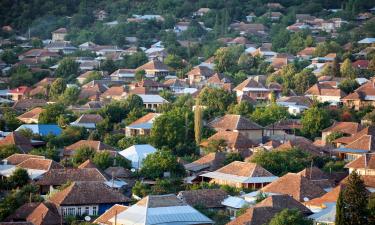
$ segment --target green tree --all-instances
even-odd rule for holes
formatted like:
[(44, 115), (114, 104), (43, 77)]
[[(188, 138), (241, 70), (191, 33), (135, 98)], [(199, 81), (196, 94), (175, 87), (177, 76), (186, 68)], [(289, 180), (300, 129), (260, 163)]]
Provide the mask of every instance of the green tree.
[(146, 74), (145, 70), (137, 70), (135, 74), (135, 77), (136, 81), (140, 81), (144, 79)]
[(255, 62), (254, 57), (253, 58), (250, 54), (242, 53), (238, 60), (238, 65), (239, 69), (244, 71), (247, 72), (251, 70), (254, 65)]
[(165, 172), (170, 172), (171, 176), (175, 176), (179, 177), (184, 175), (185, 171), (182, 165), (177, 161), (177, 157), (173, 156), (171, 152), (165, 151), (157, 151), (156, 153), (150, 154), (144, 159), (141, 171), (140, 171), (143, 177), (155, 179), (155, 178), (162, 178)]
[(327, 138), (325, 139), (326, 143), (331, 144), (332, 144), (335, 139), (336, 141), (336, 139), (344, 136), (343, 133), (339, 132), (333, 132), (325, 137)]
[(291, 225), (289, 224), (298, 225), (313, 225), (313, 221), (310, 219), (305, 218), (301, 213), (301, 212), (296, 209), (285, 209), (278, 213), (272, 218), (272, 219), (269, 224), (270, 225)]
[(55, 104), (49, 104), (45, 106), (44, 110), (39, 116), (39, 123), (44, 124), (56, 124), (58, 119), (60, 115), (64, 115), (66, 113), (65, 108), (66, 108), (63, 104), (57, 103), (53, 103)]
[(101, 169), (104, 170), (110, 166), (112, 166), (112, 162), (110, 153), (107, 151), (103, 152), (99, 152), (95, 153), (93, 159), (93, 163)]
[(25, 169), (21, 168), (16, 168), (16, 170), (14, 170), (12, 174), (8, 179), (8, 181), (13, 188), (19, 188), (27, 184), (28, 183), (30, 179), (28, 173)]
[(18, 60), (17, 55), (11, 50), (8, 49), (3, 52), (2, 52), (0, 56), (1, 60), (2, 60), (6, 63), (9, 64), (13, 64), (17, 62)]
[(183, 64), (182, 59), (178, 56), (174, 54), (169, 54), (165, 59), (164, 63), (170, 67), (176, 70), (178, 69), (182, 69), (184, 65)]
[(59, 96), (63, 94), (66, 88), (66, 83), (64, 79), (62, 78), (57, 78), (51, 85), (49, 94), (51, 98), (55, 99), (55, 100), (59, 98)]
[(98, 71), (92, 71), (86, 78), (83, 83), (84, 84), (88, 83), (94, 80), (101, 80), (103, 77), (102, 73)]
[(145, 184), (140, 181), (136, 181), (136, 182), (132, 189), (132, 193), (137, 196), (142, 198), (143, 197), (144, 197), (150, 194), (151, 193), (151, 189), (149, 185)]
[(43, 48), (43, 44), (42, 40), (41, 40), (37, 38), (33, 38), (31, 42), (31, 44), (33, 47), (34, 48)]
[(353, 90), (355, 90), (360, 86), (358, 82), (354, 79), (346, 79), (341, 82), (340, 83), (338, 86), (340, 89), (341, 90), (345, 93), (351, 93), (355, 91)]
[(23, 85), (30, 86), (34, 84), (36, 80), (36, 78), (30, 70), (30, 69), (25, 66), (21, 65), (11, 69), (10, 72), (10, 85), (13, 87), (17, 87)]
[(272, 105), (272, 103), (266, 107), (257, 107), (253, 113), (251, 115), (251, 119), (256, 122), (263, 126), (267, 126), (268, 125), (276, 122), (280, 120), (289, 118), (290, 116), (286, 108), (278, 105), (274, 103)]
[(304, 69), (299, 73), (295, 74), (294, 79), (294, 85), (296, 93), (302, 95), (306, 92), (305, 91), (317, 82), (317, 78), (316, 77), (312, 72), (313, 71), (309, 70)]
[(323, 109), (321, 109), (315, 106), (305, 111), (304, 112), (301, 119), (302, 128), (302, 132), (306, 135), (311, 138), (314, 138), (320, 135), (321, 131), (322, 130), (326, 128), (331, 124), (330, 119), (330, 117), (327, 111)]
[(194, 112), (194, 127), (195, 141), (197, 145), (199, 145), (201, 141), (202, 133), (202, 108), (198, 100), (197, 99)]
[(202, 105), (207, 107), (206, 111), (210, 118), (216, 116), (223, 115), (227, 110), (229, 106), (235, 102), (236, 102), (236, 98), (234, 94), (230, 93), (223, 89), (215, 88), (211, 88), (205, 87), (200, 93), (198, 97)]
[(73, 163), (76, 165), (78, 165), (89, 159), (92, 159), (95, 154), (95, 150), (87, 146), (83, 146), (75, 150), (74, 154), (72, 158)]
[(345, 210), (343, 195), (343, 191), (340, 191), (336, 204), (336, 211), (335, 220), (335, 224), (339, 225), (343, 225), (346, 224), (345, 221)]
[(337, 77), (341, 77), (340, 66), (338, 58), (336, 57), (333, 62), (332, 65), (332, 76)]
[(254, 107), (253, 106), (250, 102), (246, 101), (241, 101), (240, 103), (233, 105), (233, 104), (229, 107), (228, 112), (230, 114), (242, 115), (246, 117), (250, 117), (252, 112), (254, 111)]
[(79, 71), (79, 64), (72, 58), (64, 58), (64, 59), (60, 61), (59, 65), (55, 72), (56, 75), (65, 79), (71, 80), (77, 76)]
[(118, 69), (114, 61), (112, 60), (106, 60), (101, 63), (100, 70), (105, 71), (106, 71), (110, 74), (117, 70)]
[(234, 72), (237, 70), (239, 58), (243, 51), (243, 46), (239, 45), (240, 46), (234, 46), (219, 48), (215, 53), (215, 70), (218, 72)]
[(337, 218), (341, 224), (336, 222), (336, 224), (341, 225), (366, 225), (370, 223), (368, 223), (369, 213), (367, 208), (368, 204), (368, 192), (360, 175), (359, 176), (355, 170), (348, 176), (347, 184), (344, 190), (342, 190), (342, 202), (336, 208), (336, 212), (339, 214)]
[(236, 152), (232, 152), (227, 154), (225, 159), (224, 162), (225, 165), (229, 164), (235, 161), (243, 161), (244, 159), (241, 155), (240, 153)]
[(345, 78), (355, 79), (357, 76), (355, 69), (354, 69), (350, 60), (351, 59), (346, 59), (341, 65), (340, 70), (340, 74), (341, 72), (342, 76), (347, 77)]
[(20, 153), (20, 150), (14, 145), (1, 145), (0, 148), (0, 159), (3, 159), (8, 157), (16, 153)]
[(4, 124), (2, 128), (3, 129), (6, 131), (12, 131), (18, 128), (21, 124), (21, 123), (17, 118), (17, 116), (14, 110), (10, 108), (5, 108), (3, 112), (3, 117), (0, 119), (3, 123)]
[(77, 87), (73, 86), (65, 89), (64, 93), (59, 97), (59, 99), (64, 105), (68, 105), (76, 103), (79, 98), (78, 98), (80, 93), (80, 89)]

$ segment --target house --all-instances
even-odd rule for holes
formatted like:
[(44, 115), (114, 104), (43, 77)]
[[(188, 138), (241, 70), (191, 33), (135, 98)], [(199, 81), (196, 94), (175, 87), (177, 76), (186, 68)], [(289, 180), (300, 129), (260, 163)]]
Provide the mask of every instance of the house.
[[(304, 137), (298, 136), (292, 136), (288, 139), (290, 140), (282, 140), (283, 143), (274, 150), (281, 151), (288, 150), (292, 148), (298, 148), (310, 154), (315, 155), (323, 155), (325, 149), (323, 149), (314, 145), (312, 141)], [(282, 139), (288, 138), (288, 136), (286, 136)]]
[(153, 122), (157, 117), (161, 115), (162, 114), (154, 113), (149, 113), (144, 116), (138, 119), (127, 126), (125, 128), (125, 135), (128, 137), (134, 137), (140, 135), (150, 135), (150, 134), (152, 127)]
[(375, 106), (375, 79), (371, 79), (371, 80), (363, 84), (353, 92), (342, 98), (342, 101), (344, 105), (350, 108), (354, 108), (355, 110), (359, 110), (365, 107), (370, 106)]
[(191, 174), (196, 174), (202, 171), (214, 171), (224, 166), (225, 154), (226, 153), (220, 152), (213, 152), (215, 153), (210, 153), (190, 163), (184, 165), (185, 169), (186, 170)]
[(244, 81), (235, 87), (233, 90), (236, 91), (237, 96), (246, 95), (247, 95), (253, 99), (260, 101), (262, 101), (270, 99), (270, 98), (272, 91), (261, 83), (252, 78), (249, 78)]
[(361, 70), (368, 69), (369, 64), (369, 60), (358, 59), (357, 61), (356, 59), (356, 61), (352, 63), (352, 66), (355, 68), (357, 68)]
[(143, 104), (146, 109), (148, 109), (155, 110), (162, 105), (168, 103), (168, 101), (164, 99), (164, 98), (159, 95), (138, 94), (138, 96), (142, 98)]
[(272, 21), (278, 21), (281, 17), (283, 14), (279, 12), (267, 12), (262, 16), (268, 18)]
[(38, 123), (39, 115), (45, 110), (40, 107), (37, 107), (33, 109), (25, 113), (24, 113), (17, 117), (17, 119), (18, 119), (24, 123), (30, 124), (31, 123)]
[(207, 67), (203, 66), (197, 66), (195, 67), (187, 73), (188, 81), (189, 84), (195, 86), (201, 84), (202, 84), (211, 77), (214, 73), (215, 72), (211, 69)]
[(62, 41), (54, 41), (56, 42), (52, 42), (46, 45), (47, 46), (43, 47), (51, 52), (57, 52), (55, 53), (61, 52), (65, 54), (70, 54), (76, 51), (77, 49), (77, 48), (68, 42)]
[(226, 199), (228, 195), (224, 190), (218, 189), (201, 189), (199, 190), (180, 191), (177, 196), (177, 198), (181, 199), (181, 200), (189, 205), (194, 206), (200, 206), (206, 209), (212, 210), (216, 210), (224, 208), (222, 204), (222, 202)]
[(375, 38), (365, 38), (359, 41), (358, 40), (358, 44), (371, 44), (375, 43)]
[(276, 104), (287, 108), (289, 113), (293, 115), (298, 115), (300, 114), (307, 109), (311, 107), (312, 103), (312, 101), (310, 98), (303, 96), (284, 96), (286, 97), (282, 97), (276, 100)]
[(247, 224), (256, 225), (261, 225), (268, 224), (275, 215), (285, 209), (294, 209), (298, 211), (305, 216), (312, 214), (312, 212), (307, 208), (299, 202), (294, 199), (290, 196), (286, 195), (274, 195), (268, 197), (259, 203), (254, 206), (247, 209), (245, 213), (228, 223), (227, 225), (249, 225)]
[(217, 118), (210, 122), (208, 125), (209, 126), (217, 131), (230, 131), (237, 132), (241, 134), (249, 139), (254, 141), (255, 142), (259, 142), (262, 140), (263, 136), (263, 127), (241, 115), (228, 114), (221, 117)]
[(267, 193), (285, 194), (293, 197), (296, 201), (303, 202), (308, 201), (314, 198), (320, 197), (326, 193), (322, 188), (300, 174), (289, 173), (267, 185), (261, 189), (262, 192)]
[(228, 185), (233, 187), (242, 188), (251, 188), (258, 189), (278, 179), (278, 177), (274, 175), (259, 165), (254, 163), (235, 161), (213, 172), (204, 173), (200, 175), (204, 180), (209, 180), (210, 183), (215, 183), (221, 185)]
[(17, 147), (20, 151), (24, 153), (28, 153), (33, 147), (30, 140), (22, 135), (21, 133), (15, 131), (8, 134), (5, 138), (1, 139), (0, 140), (0, 145), (13, 145)]
[(95, 18), (100, 21), (101, 21), (105, 20), (108, 16), (108, 13), (104, 10), (96, 10), (94, 13)]
[(26, 59), (24, 58), (30, 59), (34, 59), (38, 61), (45, 62), (50, 59), (56, 58), (59, 57), (59, 54), (55, 52), (51, 52), (45, 49), (31, 49), (27, 51), (19, 55), (18, 54), (18, 59), (21, 60)]
[(231, 92), (232, 88), (232, 79), (229, 77), (221, 73), (214, 73), (208, 80), (207, 78), (206, 84), (207, 86), (217, 88), (222, 88), (230, 92)]
[(255, 57), (256, 56), (264, 57), (267, 60), (271, 60), (269, 59), (273, 58), (277, 56), (277, 53), (273, 51), (270, 50), (270, 48), (264, 47), (259, 47), (259, 48), (252, 52), (251, 51), (251, 55)]
[(67, 29), (65, 28), (60, 28), (52, 32), (52, 41), (55, 42), (60, 41), (64, 41), (66, 36), (68, 33)]
[(123, 86), (113, 86), (109, 88), (100, 95), (100, 98), (104, 100), (119, 100), (124, 99), (127, 97), (127, 93), (125, 87)]
[(22, 154), (17, 153), (13, 154), (4, 159), (3, 159), (1, 164), (6, 165), (17, 165), (23, 162), (28, 159), (32, 158), (45, 159), (45, 157), (43, 156), (34, 155), (30, 154)]
[(187, 30), (190, 24), (190, 22), (185, 21), (181, 21), (177, 23), (176, 23), (173, 30), (174, 30), (174, 32), (178, 34), (183, 32)]
[(280, 136), (293, 135), (297, 129), (298, 130), (302, 128), (302, 126), (299, 119), (285, 119), (284, 120), (280, 120), (274, 123), (270, 124), (264, 128), (264, 135), (267, 136), (271, 137), (276, 136)]
[(169, 69), (165, 64), (158, 60), (152, 60), (137, 68), (136, 71), (139, 71), (144, 70), (146, 74), (146, 77), (155, 79), (167, 76), (169, 73)]
[(51, 169), (40, 178), (35, 184), (39, 186), (40, 192), (41, 194), (54, 193), (57, 188), (62, 186), (68, 182), (105, 182), (109, 180), (99, 169), (95, 168), (65, 168), (63, 169)]
[[(239, 132), (233, 131), (219, 131), (213, 135), (206, 140), (201, 143), (200, 146), (204, 148), (217, 147), (211, 145), (218, 142), (219, 144), (218, 148), (224, 148), (223, 150), (227, 152), (236, 152), (240, 153), (243, 157), (247, 157), (251, 154), (250, 149), (258, 145), (258, 144), (253, 141), (243, 134)], [(222, 141), (224, 146), (220, 146), (220, 145), (221, 140)]]
[(185, 92), (184, 91), (188, 86), (185, 81), (186, 80), (178, 79), (167, 79), (163, 84), (164, 86), (172, 92), (176, 94), (180, 94)]
[(358, 158), (348, 163), (348, 164), (344, 167), (349, 169), (349, 173), (351, 173), (354, 171), (355, 171), (360, 175), (374, 175), (375, 177), (375, 155), (374, 153), (366, 154), (367, 153), (364, 154)]
[(60, 213), (63, 217), (74, 216), (79, 216), (83, 215), (94, 216), (99, 215), (103, 213), (112, 206), (116, 204), (124, 204), (126, 205), (130, 203), (130, 199), (119, 192), (110, 188), (105, 184), (101, 182), (74, 182), (64, 189), (58, 192), (51, 196), (49, 200), (56, 205)]
[(202, 8), (198, 9), (195, 13), (194, 11), (193, 16), (201, 16), (199, 17), (203, 16), (210, 11), (210, 8)]
[(307, 60), (312, 58), (315, 51), (315, 47), (306, 47), (306, 48), (302, 50), (297, 53), (297, 57)]
[(86, 81), (88, 77), (89, 78), (95, 71), (88, 70), (90, 71), (87, 71), (83, 73), (76, 78), (79, 84), (83, 85)]
[(359, 123), (353, 122), (337, 122), (335, 121), (331, 126), (323, 130), (322, 131), (322, 140), (325, 142), (328, 135), (329, 135), (333, 133), (341, 133), (345, 136), (351, 136), (359, 132), (363, 128)]
[(142, 80), (138, 82), (132, 83), (128, 85), (129, 89), (129, 94), (157, 94), (162, 90), (164, 90), (165, 86), (162, 84), (153, 80), (145, 79)]
[(138, 145), (134, 145), (124, 150), (119, 152), (120, 155), (127, 159), (131, 161), (132, 165), (132, 167), (136, 169), (140, 169), (142, 166), (143, 161), (147, 156), (147, 155), (155, 153), (157, 150), (152, 146), (148, 144), (140, 144)]
[(241, 197), (231, 196), (226, 197), (221, 203), (225, 208), (226, 212), (230, 215), (231, 219), (233, 218), (233, 219), (237, 216), (237, 212), (238, 212), (243, 208), (248, 207), (249, 203), (246, 201)]
[(330, 191), (320, 197), (315, 198), (303, 203), (303, 204), (311, 210), (316, 213), (327, 208), (329, 203), (334, 203), (337, 201), (339, 194), (345, 187), (345, 185), (341, 184), (340, 184), (334, 188)]
[(267, 30), (267, 29), (263, 24), (257, 23), (253, 23), (235, 22), (237, 23), (232, 23), (230, 26), (231, 29), (240, 33), (240, 35), (250, 35), (263, 36), (266, 34)]
[(339, 157), (346, 160), (350, 161), (354, 160), (358, 158), (364, 154), (369, 153), (375, 151), (375, 144), (373, 136), (374, 136), (375, 132), (375, 127), (371, 126), (363, 129), (357, 133), (351, 136), (347, 137), (342, 137), (335, 140), (333, 142), (337, 144), (338, 148), (334, 150)]
[(44, 107), (47, 103), (47, 101), (43, 99), (22, 99), (17, 101), (13, 104), (12, 108), (18, 111), (24, 112), (32, 109), (38, 107)]
[(309, 167), (297, 173), (303, 176), (309, 180), (313, 183), (324, 189), (325, 191), (329, 191), (334, 187), (335, 187), (334, 181), (331, 179), (330, 179), (329, 175), (324, 172), (317, 167), (313, 166), (315, 167)]
[(73, 106), (69, 106), (68, 108), (75, 112), (81, 113), (89, 111), (94, 112), (92, 111), (97, 111), (103, 107), (104, 103), (99, 101), (90, 101), (83, 105)]
[(213, 221), (189, 205), (178, 198), (173, 194), (166, 195), (150, 195), (143, 198), (135, 204), (131, 206), (126, 210), (118, 214), (116, 218), (114, 217), (109, 220), (111, 223), (115, 222), (120, 225), (131, 225), (135, 224), (144, 225), (171, 224), (198, 225), (206, 225), (213, 224)]
[(93, 224), (106, 225), (116, 225), (116, 223), (113, 223), (109, 221), (112, 218), (128, 209), (128, 206), (117, 204), (115, 204), (110, 208), (94, 220)]
[(26, 222), (33, 225), (60, 225), (63, 220), (59, 214), (58, 210), (55, 205), (50, 202), (29, 202), (24, 204), (16, 210), (4, 220), (5, 224), (25, 224)]
[(22, 125), (15, 130), (18, 131), (24, 129), (29, 129), (35, 134), (42, 136), (52, 135), (57, 136), (61, 134), (62, 133), (62, 129), (57, 125), (53, 124), (24, 124)]
[(305, 92), (305, 96), (311, 98), (311, 99), (315, 99), (322, 103), (327, 102), (336, 105), (340, 103), (342, 97), (346, 96), (345, 95), (340, 89), (332, 87), (331, 85), (323, 83), (318, 83), (316, 84), (315, 84), (311, 87)]
[(31, 89), (30, 87), (25, 86), (21, 86), (19, 87), (18, 87), (9, 91), (9, 95), (10, 95), (12, 100), (17, 101), (23, 99), (25, 99), (28, 95)]
[(100, 141), (88, 140), (81, 140), (71, 145), (65, 147), (63, 153), (64, 157), (69, 157), (73, 155), (77, 149), (84, 147), (87, 147), (92, 149), (96, 152), (109, 151), (113, 156), (117, 150), (112, 147)]
[(257, 17), (256, 16), (253, 12), (251, 13), (250, 14), (246, 16), (246, 21), (250, 23), (254, 21), (253, 20)]
[(136, 70), (134, 69), (118, 69), (110, 75), (111, 79), (111, 80), (116, 81), (124, 81), (129, 82), (134, 81), (135, 77)]
[(75, 126), (84, 127), (87, 129), (95, 129), (97, 124), (103, 121), (103, 119), (101, 115), (97, 114), (83, 114), (75, 121), (69, 124), (72, 126)]

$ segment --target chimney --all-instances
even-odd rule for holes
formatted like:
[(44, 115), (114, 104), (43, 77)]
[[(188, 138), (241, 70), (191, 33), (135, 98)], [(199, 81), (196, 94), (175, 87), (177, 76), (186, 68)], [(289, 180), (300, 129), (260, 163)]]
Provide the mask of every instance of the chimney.
[(364, 157), (365, 163), (364, 161), (365, 169), (365, 174), (364, 175), (368, 174), (367, 173), (367, 155), (365, 152)]

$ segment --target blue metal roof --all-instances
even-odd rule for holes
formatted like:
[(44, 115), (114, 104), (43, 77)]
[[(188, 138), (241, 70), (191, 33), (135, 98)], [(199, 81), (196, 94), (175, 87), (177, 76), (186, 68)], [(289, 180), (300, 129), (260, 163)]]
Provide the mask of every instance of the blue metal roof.
[(338, 148), (333, 150), (337, 152), (348, 153), (366, 153), (369, 151), (360, 149), (354, 149), (342, 147), (343, 148)]
[(33, 133), (38, 134), (42, 136), (45, 136), (51, 134), (57, 136), (61, 134), (62, 132), (62, 130), (58, 125), (54, 124), (24, 124), (15, 130), (18, 131), (22, 129), (30, 129)]

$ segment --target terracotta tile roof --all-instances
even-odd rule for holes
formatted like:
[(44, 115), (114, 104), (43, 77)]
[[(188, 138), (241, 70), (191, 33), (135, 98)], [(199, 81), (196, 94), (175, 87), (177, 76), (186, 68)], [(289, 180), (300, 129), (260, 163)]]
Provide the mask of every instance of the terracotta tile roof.
[(369, 65), (369, 60), (356, 60), (356, 61), (352, 63), (352, 66), (356, 68), (363, 69), (367, 69)]
[(19, 116), (17, 118), (22, 121), (25, 121), (25, 119), (33, 119), (38, 120), (40, 113), (41, 113), (45, 110), (40, 107), (37, 107), (33, 109), (27, 112), (26, 112)]
[(284, 150), (288, 150), (295, 147), (305, 151), (312, 154), (316, 155), (320, 155), (322, 151), (321, 149), (313, 145), (313, 143), (309, 140), (303, 137), (296, 137), (292, 139), (285, 142), (276, 149), (277, 150), (281, 151)]
[(279, 209), (287, 209), (285, 208), (292, 209), (296, 209), (302, 213), (304, 215), (309, 215), (313, 213), (308, 209), (308, 208), (292, 197), (288, 195), (273, 195), (268, 197), (254, 206), (255, 207), (269, 207)]
[(126, 91), (124, 87), (122, 86), (114, 86), (112, 87), (111, 87), (102, 94), (101, 95), (102, 98), (113, 97), (125, 97), (126, 95)]
[(29, 96), (31, 96), (32, 97), (38, 95), (42, 95), (46, 96), (48, 95), (48, 91), (46, 87), (42, 86), (36, 86), (36, 87), (31, 90), (30, 89)]
[(167, 71), (169, 70), (168, 66), (165, 65), (165, 64), (158, 60), (152, 60), (148, 62), (141, 66), (136, 69), (137, 71), (140, 70), (152, 70)]
[(235, 161), (215, 171), (216, 172), (217, 172), (239, 176), (248, 177), (262, 177), (275, 176), (261, 166), (255, 163), (243, 162), (237, 161)]
[(285, 102), (296, 103), (296, 105), (301, 105), (309, 107), (312, 105), (312, 100), (310, 98), (303, 96), (284, 96), (286, 97), (282, 97), (278, 99), (277, 98), (277, 102)]
[(364, 168), (375, 170), (375, 154), (366, 154), (350, 162), (345, 166), (346, 168), (357, 169), (366, 169)]
[(296, 174), (299, 174), (303, 176), (308, 179), (316, 185), (324, 189), (328, 188), (332, 188), (335, 186), (335, 182), (333, 180), (332, 181), (328, 175), (318, 168), (316, 167), (314, 167), (310, 168), (310, 167), (303, 170)]
[(68, 169), (52, 169), (43, 175), (44, 176), (35, 183), (38, 185), (54, 185), (59, 186), (64, 184), (68, 182), (69, 181), (76, 182), (104, 182), (108, 180), (106, 176), (101, 173), (97, 168), (70, 168)]
[(271, 140), (267, 142), (262, 146), (267, 146), (272, 148), (273, 149), (279, 147), (281, 144), (281, 142), (277, 140)]
[(5, 160), (7, 161), (7, 164), (16, 165), (17, 165), (28, 159), (32, 158), (45, 159), (45, 158), (46, 157), (42, 156), (27, 154), (18, 154), (16, 153), (4, 159)]
[(81, 140), (77, 142), (64, 148), (64, 154), (70, 155), (75, 153), (73, 152), (84, 146), (91, 148), (95, 151), (103, 151), (107, 150), (111, 151), (115, 151), (116, 150), (112, 147), (100, 141), (88, 140)]
[[(362, 180), (363, 180), (366, 187), (375, 188), (375, 176), (373, 175), (361, 175)], [(347, 185), (348, 179), (348, 175), (347, 177), (343, 179), (340, 183), (345, 185), (346, 183)]]
[(30, 87), (24, 86), (20, 86), (16, 88), (9, 91), (9, 93), (14, 94), (20, 94), (24, 95), (28, 93), (31, 89)]
[(52, 169), (61, 169), (64, 167), (58, 163), (54, 161), (49, 159), (34, 158), (30, 158), (26, 160), (17, 165), (17, 167), (19, 167), (27, 169), (32, 169), (43, 170), (48, 171)]
[(112, 176), (116, 178), (128, 178), (132, 177), (132, 172), (128, 169), (123, 168), (123, 167), (118, 166), (116, 167), (109, 167), (104, 171), (105, 173), (108, 177), (112, 177)]
[(75, 122), (78, 123), (98, 123), (102, 121), (103, 121), (103, 117), (101, 115), (97, 114), (85, 114), (81, 115)]
[(6, 221), (26, 221), (31, 223), (34, 225), (57, 225), (61, 223), (61, 218), (56, 207), (56, 206), (51, 203), (47, 202), (40, 202), (38, 203), (26, 203), (19, 208), (12, 214), (8, 217), (7, 216)]
[(95, 219), (94, 223), (99, 224), (113, 225), (113, 223), (109, 221), (109, 220), (122, 212), (126, 211), (128, 208), (128, 206), (121, 205), (117, 204), (116, 204), (110, 208), (97, 218)]
[(7, 221), (20, 221), (24, 220), (25, 221), (28, 215), (32, 213), (35, 208), (40, 204), (42, 203), (38, 202), (32, 202), (30, 203), (26, 203), (21, 206), (4, 220)]
[(52, 84), (57, 78), (51, 77), (47, 77), (41, 80), (37, 83), (33, 86), (44, 86)]
[(252, 121), (244, 116), (231, 114), (228, 114), (222, 117), (218, 118), (217, 118), (210, 122), (209, 125), (210, 126), (216, 129), (223, 130), (231, 130), (229, 131), (238, 130), (259, 130), (263, 129), (263, 127)]
[(138, 119), (132, 123), (127, 126), (132, 126), (144, 123), (150, 122), (156, 118), (156, 117), (160, 115), (159, 113), (149, 113), (144, 116)]
[(87, 160), (78, 166), (78, 169), (93, 168), (97, 168), (95, 164), (89, 159)]
[(67, 33), (68, 32), (66, 28), (60, 28), (56, 30), (51, 33)]
[(375, 94), (375, 79), (372, 79), (368, 81), (355, 90), (354, 93), (356, 93), (356, 95), (353, 95), (351, 94), (343, 98), (344, 100), (349, 99), (347, 100), (354, 99), (364, 99), (368, 96), (374, 96)]
[(176, 196), (177, 195), (171, 194), (168, 194), (164, 195), (149, 195), (145, 197), (136, 203), (136, 205), (145, 206), (147, 206), (147, 208), (154, 208), (165, 207), (180, 206), (184, 206), (188, 205)]
[(29, 152), (33, 147), (32, 146), (30, 140), (23, 136), (23, 135), (16, 131), (9, 133), (4, 139), (1, 139), (0, 141), (0, 145), (14, 145), (19, 148), (19, 149), (25, 153)]
[(228, 223), (226, 224), (229, 225), (261, 225), (268, 224), (273, 217), (283, 209), (278, 209), (270, 207), (252, 207), (248, 209), (247, 209), (245, 213)]
[(199, 66), (195, 67), (186, 74), (189, 76), (202, 76), (206, 78), (208, 78), (214, 74), (214, 71), (208, 68), (209, 67), (202, 66)]
[(224, 165), (225, 155), (225, 153), (220, 152), (216, 152), (214, 153), (210, 153), (206, 155), (191, 163), (189, 163), (185, 165), (184, 166), (186, 170), (197, 171), (204, 169), (204, 170), (213, 171), (218, 169)]
[(258, 102), (257, 101), (248, 95), (244, 94), (243, 94), (239, 96), (237, 96), (237, 103), (240, 103), (244, 101), (245, 102), (247, 102), (254, 105)]
[(266, 192), (273, 193), (286, 194), (291, 196), (298, 201), (303, 202), (307, 199), (311, 199), (319, 197), (326, 193), (322, 188), (316, 185), (312, 182), (303, 176), (299, 174), (292, 173), (288, 173), (275, 181), (267, 185), (260, 190)]
[(346, 134), (352, 135), (360, 131), (362, 128), (361, 124), (354, 122), (337, 122), (335, 121), (331, 126), (321, 131), (324, 132), (340, 132)]
[(374, 136), (370, 135), (363, 135), (361, 137), (345, 146), (346, 149), (364, 150), (370, 151), (374, 151), (375, 149), (375, 143)]
[(371, 127), (366, 127), (362, 129), (362, 130), (355, 134), (351, 136), (347, 137), (342, 137), (335, 140), (334, 141), (335, 143), (339, 143), (348, 144), (355, 141), (361, 137), (365, 135), (369, 135), (374, 136), (375, 134), (375, 126), (369, 126)]
[(201, 143), (201, 146), (207, 147), (209, 144), (209, 142), (215, 140), (215, 141), (224, 140), (226, 143), (227, 147), (228, 147), (232, 149), (247, 149), (259, 145), (250, 139), (242, 134), (238, 132), (228, 131), (220, 131), (218, 132)]
[[(59, 206), (70, 205), (80, 205), (101, 204), (122, 203), (126, 203), (130, 202), (130, 199), (119, 192), (112, 189), (102, 182), (73, 182), (71, 185), (61, 191), (58, 192), (51, 196), (49, 200)], [(99, 199), (98, 196), (102, 196)]]
[(331, 96), (338, 96), (343, 97), (345, 94), (339, 89), (335, 88), (328, 84), (324, 83), (319, 83), (315, 84), (311, 87), (304, 93), (307, 95), (314, 95)]
[(288, 64), (288, 59), (286, 58), (273, 58), (271, 63), (272, 67), (276, 69), (280, 69), (284, 66)]
[(233, 89), (236, 91), (241, 91), (245, 88), (265, 88), (264, 85), (257, 81), (252, 78), (249, 78), (247, 79), (238, 85)]
[(224, 190), (218, 189), (198, 189), (200, 190), (182, 191), (176, 196), (191, 206), (198, 206), (198, 205), (202, 206), (206, 208), (223, 208), (223, 206), (221, 203), (224, 199), (228, 197), (228, 195)]
[(42, 107), (46, 105), (47, 103), (47, 101), (43, 99), (22, 99), (17, 101), (16, 101), (12, 107), (13, 108), (17, 110), (26, 110), (31, 109), (37, 107)]
[(215, 73), (210, 77), (208, 78), (207, 83), (212, 84), (221, 84), (232, 83), (232, 78), (229, 77), (221, 73)]
[(272, 129), (279, 130), (286, 130), (301, 129), (302, 127), (300, 120), (296, 119), (284, 119), (286, 120), (281, 120), (269, 125), (264, 128), (268, 130), (274, 130)]
[(313, 199), (304, 203), (306, 206), (313, 207), (313, 206), (323, 208), (325, 207), (325, 203), (334, 202), (336, 202), (338, 198), (340, 192), (344, 187), (345, 186), (341, 184), (339, 185), (327, 193), (320, 197), (316, 198)]
[(315, 50), (315, 47), (307, 47), (296, 54), (299, 56), (312, 56)]

